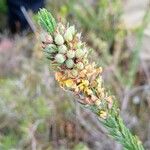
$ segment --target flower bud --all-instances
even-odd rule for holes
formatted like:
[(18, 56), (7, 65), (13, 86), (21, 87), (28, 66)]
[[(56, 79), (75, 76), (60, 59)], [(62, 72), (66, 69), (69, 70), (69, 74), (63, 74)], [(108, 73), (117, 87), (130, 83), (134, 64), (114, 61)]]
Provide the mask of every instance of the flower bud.
[(48, 44), (44, 50), (45, 52), (49, 53), (53, 53), (57, 51), (57, 49), (56, 45), (52, 44)]
[(49, 44), (53, 43), (53, 39), (51, 35), (47, 34), (46, 37), (46, 42), (45, 43)]
[(58, 45), (62, 45), (64, 43), (64, 39), (63, 39), (62, 35), (58, 34), (55, 36), (55, 43)]
[(70, 32), (68, 29), (64, 35), (64, 39), (67, 41), (72, 41), (73, 37), (71, 32)]
[(74, 61), (71, 59), (67, 59), (65, 63), (66, 63), (67, 68), (70, 68), (68, 69), (73, 68), (74, 65)]
[(71, 32), (72, 35), (76, 34), (75, 33), (75, 26), (71, 26), (66, 30), (70, 32)]
[(67, 57), (70, 58), (74, 58), (75, 56), (75, 51), (71, 50), (70, 49), (67, 53)]
[(77, 69), (81, 70), (85, 67), (84, 66), (82, 62), (78, 62), (76, 66), (77, 68)]
[(41, 41), (45, 43), (49, 44), (53, 43), (53, 39), (51, 35), (47, 33), (42, 33), (40, 36)]
[(78, 71), (74, 69), (71, 71), (71, 73), (75, 78), (78, 74)]
[(75, 52), (75, 56), (78, 58), (82, 58), (84, 54), (84, 51), (81, 49), (77, 49)]
[(57, 54), (55, 57), (55, 59), (57, 63), (61, 63), (62, 64), (65, 60), (65, 56), (62, 54)]
[(62, 45), (58, 47), (59, 54), (60, 53), (65, 54), (67, 50), (67, 47), (64, 45)]
[(58, 27), (59, 32), (62, 34), (64, 34), (65, 30), (65, 28), (63, 24), (62, 23), (58, 23), (57, 27)]

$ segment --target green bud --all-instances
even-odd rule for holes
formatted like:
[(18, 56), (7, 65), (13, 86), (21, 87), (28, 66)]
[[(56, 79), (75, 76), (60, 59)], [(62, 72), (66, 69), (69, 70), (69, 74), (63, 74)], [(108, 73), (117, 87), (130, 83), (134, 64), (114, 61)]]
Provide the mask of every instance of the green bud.
[(74, 61), (71, 59), (67, 59), (65, 63), (66, 63), (67, 68), (70, 68), (68, 69), (73, 68), (74, 65)]
[(62, 45), (58, 47), (59, 54), (60, 53), (65, 54), (67, 50), (67, 47), (64, 45)]
[(44, 51), (48, 53), (52, 53), (57, 52), (57, 48), (56, 45), (52, 44), (48, 44), (44, 50)]
[(76, 66), (77, 68), (77, 69), (81, 70), (85, 67), (84, 66), (82, 62), (78, 62)]
[(71, 26), (66, 30), (70, 32), (71, 32), (72, 35), (76, 34), (75, 33), (75, 26)]
[(67, 53), (67, 57), (70, 58), (74, 58), (75, 56), (75, 51), (71, 50), (70, 49)]
[(58, 45), (62, 45), (64, 43), (64, 39), (63, 39), (62, 35), (58, 34), (55, 36), (55, 43)]
[(55, 59), (57, 63), (61, 63), (62, 64), (65, 60), (65, 56), (62, 54), (57, 54), (55, 57)]
[(78, 71), (74, 69), (71, 71), (71, 72), (74, 77), (76, 77), (78, 75)]
[(72, 41), (73, 37), (71, 32), (70, 32), (68, 29), (64, 35), (64, 39), (67, 41)]
[(84, 56), (85, 52), (81, 49), (77, 49), (75, 52), (75, 56), (78, 58), (82, 58)]

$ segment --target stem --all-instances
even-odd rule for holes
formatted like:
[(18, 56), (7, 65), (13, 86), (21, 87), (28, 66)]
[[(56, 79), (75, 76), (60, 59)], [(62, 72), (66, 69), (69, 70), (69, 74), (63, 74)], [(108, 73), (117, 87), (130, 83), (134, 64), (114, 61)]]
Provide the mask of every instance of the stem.
[(128, 128), (125, 126), (123, 121), (121, 117), (119, 116), (113, 116), (113, 115), (108, 118), (108, 119), (103, 121), (102, 123), (107, 129), (109, 134), (117, 141), (121, 144), (122, 144), (123, 148), (126, 150), (144, 150), (144, 149), (141, 143), (137, 137), (132, 135)]
[[(118, 106), (114, 106), (110, 113), (109, 111), (109, 117), (108, 115), (107, 119), (102, 119), (98, 116), (99, 121), (101, 122), (103, 126), (107, 129), (109, 135), (119, 143), (123, 146), (124, 150), (144, 150), (144, 148), (141, 142), (138, 138), (138, 137), (133, 135), (130, 131), (125, 125), (122, 118), (121, 117), (119, 113)], [(95, 114), (98, 114), (98, 110), (97, 106), (91, 107), (91, 106), (87, 108), (91, 109)]]

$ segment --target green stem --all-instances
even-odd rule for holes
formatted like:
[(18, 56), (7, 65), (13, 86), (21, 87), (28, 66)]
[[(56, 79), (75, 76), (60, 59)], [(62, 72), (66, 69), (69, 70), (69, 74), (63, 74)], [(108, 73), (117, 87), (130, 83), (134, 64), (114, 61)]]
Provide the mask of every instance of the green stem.
[(132, 135), (132, 134), (129, 130), (125, 125), (122, 119), (118, 114), (118, 116), (114, 115), (110, 115), (112, 116), (109, 116), (106, 120), (102, 121), (102, 123), (107, 129), (109, 134), (117, 141), (123, 146), (124, 150), (144, 150), (144, 149), (141, 142), (136, 136)]
[[(109, 114), (107, 118), (108, 119), (101, 119), (99, 116), (98, 118), (103, 125), (107, 130), (109, 135), (123, 146), (124, 150), (144, 150), (144, 148), (141, 142), (138, 138), (138, 137), (133, 135), (130, 131), (125, 125), (123, 121), (123, 120), (119, 114), (119, 110), (117, 104), (114, 104), (113, 108), (111, 110), (108, 114)], [(94, 113), (98, 115), (99, 109), (97, 106), (87, 106), (87, 108), (91, 110)]]

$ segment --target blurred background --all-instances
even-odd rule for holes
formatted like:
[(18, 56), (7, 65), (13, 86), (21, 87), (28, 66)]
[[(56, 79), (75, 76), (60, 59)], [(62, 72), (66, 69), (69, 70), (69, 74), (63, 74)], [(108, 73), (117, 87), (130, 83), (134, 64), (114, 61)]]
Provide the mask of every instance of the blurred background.
[(39, 28), (36, 22), (36, 13), (40, 7), (46, 7), (56, 18), (61, 19), (65, 23), (75, 24), (79, 32), (82, 32), (83, 40), (92, 51), (89, 59), (96, 62), (98, 65), (104, 67), (103, 76), (106, 88), (115, 95), (120, 107), (121, 114), (126, 124), (134, 134), (138, 135), (147, 150), (150, 150), (150, 24), (150, 0), (60, 0), (35, 0), (31, 1), (21, 0), (17, 2), (16, 0), (0, 0), (0, 150), (122, 150), (121, 146), (115, 142), (105, 134), (106, 132), (93, 114), (87, 110), (80, 107), (76, 102), (71, 94), (63, 91), (55, 81), (53, 72), (49, 66), (49, 62), (44, 58), (39, 40), (37, 39), (37, 35)]

